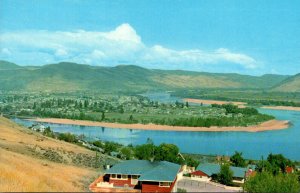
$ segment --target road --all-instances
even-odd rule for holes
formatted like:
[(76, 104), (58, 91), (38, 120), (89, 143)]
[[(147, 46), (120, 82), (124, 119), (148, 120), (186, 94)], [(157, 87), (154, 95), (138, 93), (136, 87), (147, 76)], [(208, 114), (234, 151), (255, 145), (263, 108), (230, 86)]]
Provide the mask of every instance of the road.
[(230, 190), (220, 187), (214, 185), (206, 182), (194, 181), (196, 180), (180, 179), (177, 184), (177, 188), (184, 189), (188, 192), (239, 192), (235, 190)]

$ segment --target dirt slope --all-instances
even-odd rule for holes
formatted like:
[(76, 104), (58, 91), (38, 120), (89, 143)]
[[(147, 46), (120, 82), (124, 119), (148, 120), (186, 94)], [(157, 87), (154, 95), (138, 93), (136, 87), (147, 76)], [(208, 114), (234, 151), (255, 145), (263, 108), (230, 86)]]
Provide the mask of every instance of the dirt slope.
[(0, 192), (5, 191), (53, 191), (88, 191), (88, 184), (94, 180), (101, 172), (101, 163), (113, 158), (101, 154), (96, 156), (94, 152), (76, 145), (57, 140), (42, 136), (42, 135), (20, 126), (5, 118), (0, 117)]

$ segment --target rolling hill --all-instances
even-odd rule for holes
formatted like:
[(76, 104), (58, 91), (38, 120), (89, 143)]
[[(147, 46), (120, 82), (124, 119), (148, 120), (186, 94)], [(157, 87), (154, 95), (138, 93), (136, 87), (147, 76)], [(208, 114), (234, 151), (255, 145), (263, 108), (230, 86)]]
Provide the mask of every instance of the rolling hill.
[(282, 75), (273, 75), (253, 76), (230, 73), (211, 73), (176, 70), (158, 70), (148, 69), (132, 65), (121, 65), (114, 67), (102, 67), (80, 64), (64, 62), (56, 64), (52, 64), (36, 67), (27, 66), (21, 67), (15, 64), (4, 61), (0, 61), (0, 90), (46, 91), (80, 91), (84, 90), (103, 91), (139, 91), (158, 90), (173, 90), (187, 88), (193, 89), (206, 88), (221, 88), (244, 89), (267, 89), (273, 87), (289, 77)]
[(6, 61), (0, 60), (0, 70), (9, 70), (22, 68), (22, 67), (10, 62)]
[(272, 90), (276, 91), (285, 92), (300, 92), (300, 73), (298, 74), (297, 74), (293, 76), (288, 78), (281, 82), (272, 89)]

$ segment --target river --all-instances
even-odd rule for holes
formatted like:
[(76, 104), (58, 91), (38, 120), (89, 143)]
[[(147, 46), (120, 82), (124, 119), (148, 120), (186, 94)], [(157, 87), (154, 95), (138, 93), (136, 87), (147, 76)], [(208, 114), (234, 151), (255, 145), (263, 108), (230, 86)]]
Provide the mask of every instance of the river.
[[(276, 154), (280, 153), (293, 160), (300, 160), (300, 112), (298, 111), (275, 110), (265, 109), (259, 109), (260, 112), (272, 115), (281, 120), (289, 120), (292, 124), (288, 129), (271, 131), (258, 132), (254, 133), (246, 132), (187, 132), (165, 131), (134, 130), (124, 129), (118, 129), (99, 127), (83, 126), (54, 124), (43, 124), (51, 127), (52, 130), (56, 132), (69, 132), (75, 134), (83, 134), (91, 139), (97, 139), (109, 141), (114, 141), (125, 145), (132, 144), (134, 145), (146, 143), (147, 138), (151, 138), (155, 144), (166, 143), (171, 143), (175, 144), (180, 148), (181, 152), (212, 155), (232, 155), (235, 151), (239, 151), (243, 152), (244, 157), (250, 159), (261, 159), (261, 156), (267, 157), (270, 152)], [(34, 122), (32, 121), (15, 118), (14, 121), (25, 126), (31, 126)]]

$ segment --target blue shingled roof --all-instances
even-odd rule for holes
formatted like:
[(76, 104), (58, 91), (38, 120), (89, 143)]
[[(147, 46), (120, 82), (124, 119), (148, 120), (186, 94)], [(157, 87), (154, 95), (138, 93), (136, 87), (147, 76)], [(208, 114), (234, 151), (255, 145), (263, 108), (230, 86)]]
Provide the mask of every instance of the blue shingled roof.
[(180, 165), (165, 161), (161, 161), (156, 167), (142, 174), (138, 180), (141, 181), (166, 181), (170, 182), (174, 181), (175, 178), (181, 166)]
[[(214, 174), (218, 174), (220, 172), (220, 168), (221, 168), (219, 164), (209, 163), (199, 164), (196, 170), (202, 171), (203, 172), (209, 176), (213, 175)], [(233, 172), (233, 177), (244, 178), (245, 174), (245, 173), (247, 170), (247, 168), (237, 167), (230, 166), (230, 170), (234, 171)]]
[(245, 171), (246, 173), (248, 169), (247, 168), (237, 167), (230, 166), (230, 169), (233, 171), (233, 175), (234, 177), (243, 178), (245, 177)]
[(220, 165), (218, 164), (209, 163), (205, 163), (203, 164), (199, 164), (196, 170), (202, 171), (203, 172), (209, 176), (211, 176), (213, 174), (218, 174), (220, 171)]
[(181, 166), (180, 165), (165, 161), (157, 161), (151, 162), (147, 160), (129, 160), (117, 164), (115, 165), (107, 171), (105, 172), (108, 174), (117, 174), (136, 175), (140, 175), (139, 179), (137, 180), (142, 181), (163, 181), (170, 182), (174, 181), (175, 178)]

